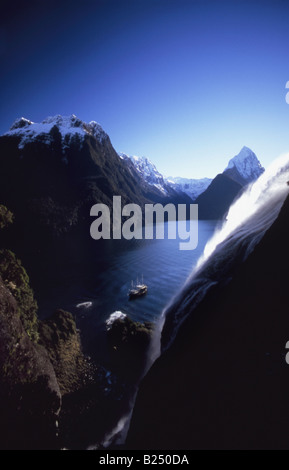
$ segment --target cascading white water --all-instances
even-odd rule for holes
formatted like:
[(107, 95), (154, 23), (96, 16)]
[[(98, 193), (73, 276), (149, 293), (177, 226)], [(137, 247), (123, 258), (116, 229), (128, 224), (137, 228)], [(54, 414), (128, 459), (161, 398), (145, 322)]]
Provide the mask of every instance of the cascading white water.
[[(289, 175), (289, 153), (275, 160), (265, 172), (261, 175), (257, 181), (249, 186), (239, 199), (237, 199), (230, 208), (226, 218), (221, 228), (217, 230), (213, 236), (208, 242), (201, 257), (198, 262), (193, 274), (196, 274), (213, 253), (219, 245), (231, 236), (240, 237), (244, 237), (248, 234), (257, 233), (264, 234), (276, 219), (287, 195), (289, 191), (288, 185)], [(250, 252), (255, 246), (254, 241), (249, 248)], [(257, 242), (259, 241), (257, 236)]]
[(251, 184), (231, 206), (223, 223), (206, 245), (204, 252), (182, 290), (166, 309), (163, 313), (164, 326), (159, 339), (162, 343), (162, 350), (167, 349), (175, 337), (178, 329), (186, 317), (192, 313), (211, 287), (221, 282), (226, 282), (231, 278), (233, 268), (239, 263), (243, 262), (253, 250), (256, 245), (275, 221), (289, 192), (289, 154), (285, 154), (274, 161), (255, 183)]

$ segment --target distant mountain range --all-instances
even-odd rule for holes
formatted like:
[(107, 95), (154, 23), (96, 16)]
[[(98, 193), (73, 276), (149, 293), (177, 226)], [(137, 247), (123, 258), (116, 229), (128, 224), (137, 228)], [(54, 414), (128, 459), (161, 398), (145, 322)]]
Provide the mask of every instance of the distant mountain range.
[(238, 155), (231, 159), (227, 167), (222, 174), (217, 175), (213, 180), (209, 178), (197, 179), (189, 179), (178, 177), (170, 177), (166, 178), (159, 172), (154, 164), (146, 157), (129, 156), (123, 153), (119, 154), (121, 159), (133, 165), (139, 176), (144, 182), (157, 189), (164, 195), (168, 195), (171, 189), (180, 195), (186, 194), (191, 200), (199, 205), (199, 215), (201, 219), (219, 219), (223, 217), (228, 210), (232, 202), (246, 185), (256, 180), (264, 171), (264, 169), (253, 151), (246, 147), (243, 147)]
[(190, 179), (179, 177), (173, 177), (171, 176), (167, 178), (167, 183), (178, 192), (183, 192), (187, 194), (194, 202), (200, 194), (201, 194), (208, 188), (212, 181), (213, 180), (209, 178), (197, 179)]

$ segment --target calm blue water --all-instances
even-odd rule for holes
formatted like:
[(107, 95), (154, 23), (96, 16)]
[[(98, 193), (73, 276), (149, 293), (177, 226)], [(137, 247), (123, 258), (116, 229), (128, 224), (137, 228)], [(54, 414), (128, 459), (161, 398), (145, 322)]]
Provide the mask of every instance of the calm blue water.
[[(104, 347), (103, 342), (103, 333), (105, 329), (105, 322), (114, 311), (121, 311), (129, 315), (135, 321), (155, 321), (167, 305), (182, 287), (203, 251), (205, 244), (212, 235), (216, 225), (216, 221), (199, 221), (199, 241), (197, 249), (190, 251), (179, 251), (179, 240), (154, 240), (106, 241), (102, 246), (101, 250), (91, 254), (87, 269), (80, 273), (75, 270), (70, 274), (64, 286), (50, 286), (46, 299), (42, 299), (41, 304), (46, 306), (51, 312), (52, 304), (67, 310), (74, 314), (81, 332), (85, 350), (90, 353), (99, 355)], [(148, 294), (144, 297), (129, 301), (128, 294), (132, 280), (136, 281), (138, 276), (141, 281), (142, 275), (148, 287)], [(91, 302), (90, 308), (76, 306), (85, 302)], [(186, 222), (178, 222), (182, 225)]]

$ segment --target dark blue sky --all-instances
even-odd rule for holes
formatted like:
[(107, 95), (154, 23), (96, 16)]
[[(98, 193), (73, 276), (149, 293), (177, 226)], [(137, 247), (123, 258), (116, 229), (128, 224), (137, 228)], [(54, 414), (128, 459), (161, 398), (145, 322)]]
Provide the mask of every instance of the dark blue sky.
[(74, 114), (86, 121), (97, 120), (110, 136), (114, 147), (119, 151), (137, 155), (146, 155), (167, 175), (196, 177), (213, 176), (224, 169), (229, 158), (237, 154), (243, 145), (250, 146), (265, 166), (282, 152), (288, 152), (289, 106), (285, 101), (285, 86), (289, 78), (289, 1), (261, 1), (151, 0), (99, 0), (65, 1), (44, 0), (23, 2), (21, 8), (8, 1), (0, 21), (1, 84), (0, 89), (1, 110), (0, 133), (5, 132), (16, 118), (23, 116), (37, 122), (50, 115), (61, 114), (67, 115)]

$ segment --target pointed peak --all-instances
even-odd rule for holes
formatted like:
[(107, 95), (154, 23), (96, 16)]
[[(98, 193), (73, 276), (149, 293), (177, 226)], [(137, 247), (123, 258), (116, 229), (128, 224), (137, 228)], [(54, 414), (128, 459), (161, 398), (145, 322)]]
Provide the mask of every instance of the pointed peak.
[(262, 166), (255, 153), (248, 147), (244, 146), (238, 154), (230, 160), (228, 165), (224, 171), (224, 173), (230, 176), (237, 181), (245, 184), (254, 181), (264, 172), (264, 168)]
[(22, 128), (27, 127), (33, 124), (33, 122), (23, 117), (19, 118), (17, 118), (10, 128), (10, 131), (17, 129), (21, 129)]
[(249, 147), (245, 146), (243, 146), (240, 152), (240, 153), (245, 152), (254, 153)]

